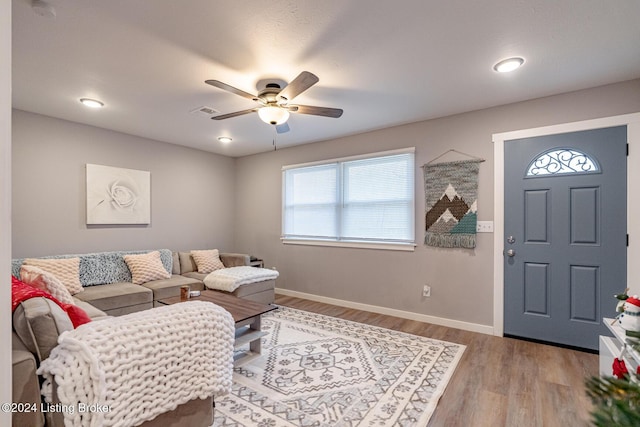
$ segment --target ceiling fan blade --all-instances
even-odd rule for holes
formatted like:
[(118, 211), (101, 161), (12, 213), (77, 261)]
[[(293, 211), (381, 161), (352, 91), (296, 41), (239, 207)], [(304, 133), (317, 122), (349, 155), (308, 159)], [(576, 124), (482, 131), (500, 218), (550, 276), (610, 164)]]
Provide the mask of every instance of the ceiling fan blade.
[(289, 125), (285, 122), (285, 123), (278, 125), (276, 125), (276, 132), (279, 134), (285, 133), (290, 131), (290, 129)]
[(224, 83), (217, 80), (207, 80), (204, 82), (215, 87), (222, 89), (240, 96), (254, 101), (258, 101), (257, 96), (251, 94)]
[(292, 105), (288, 107), (289, 111), (301, 114), (305, 114), (322, 116), (334, 118), (338, 118), (342, 116), (344, 110), (335, 108), (313, 106), (297, 105)]
[(256, 111), (260, 108), (251, 108), (253, 109), (244, 110), (226, 114), (211, 117), (212, 120), (222, 120), (239, 116), (251, 113)]
[(281, 103), (285, 104), (292, 100), (298, 95), (306, 90), (318, 82), (319, 78), (315, 75), (307, 71), (303, 71), (291, 82), (281, 91), (278, 93), (277, 98)]

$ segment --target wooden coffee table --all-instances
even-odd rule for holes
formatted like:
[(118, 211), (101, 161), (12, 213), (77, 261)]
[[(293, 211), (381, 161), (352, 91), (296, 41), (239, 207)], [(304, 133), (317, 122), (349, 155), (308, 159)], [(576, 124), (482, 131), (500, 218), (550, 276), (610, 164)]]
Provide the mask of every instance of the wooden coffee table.
[[(203, 290), (200, 296), (188, 299), (211, 302), (227, 310), (232, 316), (234, 320), (236, 329), (234, 346), (236, 349), (244, 345), (249, 344), (249, 351), (236, 353), (234, 357), (234, 366), (241, 366), (260, 356), (261, 352), (261, 338), (268, 333), (261, 330), (261, 315), (277, 309), (276, 306), (259, 303), (249, 300), (236, 297), (235, 296), (211, 290)], [(157, 300), (161, 304), (169, 305), (182, 302), (179, 296), (176, 296)]]

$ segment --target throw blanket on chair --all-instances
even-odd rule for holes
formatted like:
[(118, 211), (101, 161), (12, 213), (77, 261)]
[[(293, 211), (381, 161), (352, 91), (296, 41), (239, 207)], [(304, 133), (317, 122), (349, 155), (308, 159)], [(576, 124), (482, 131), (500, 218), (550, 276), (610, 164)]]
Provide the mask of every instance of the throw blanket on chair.
[[(43, 361), (37, 372), (46, 378), (41, 391), (46, 401), (52, 403), (51, 380), (55, 379), (60, 403), (76, 410), (64, 412), (65, 426), (127, 426), (140, 424), (196, 398), (203, 399), (228, 393), (232, 385), (234, 336), (235, 326), (231, 315), (219, 306), (204, 301), (191, 301), (92, 322), (60, 335), (57, 347), (53, 349), (49, 358)], [(107, 412), (81, 412), (80, 404), (109, 408)]]
[(238, 266), (216, 270), (206, 276), (204, 282), (207, 288), (217, 290), (232, 292), (240, 286), (243, 285), (268, 280), (274, 280), (279, 276), (279, 272), (275, 270), (245, 266)]

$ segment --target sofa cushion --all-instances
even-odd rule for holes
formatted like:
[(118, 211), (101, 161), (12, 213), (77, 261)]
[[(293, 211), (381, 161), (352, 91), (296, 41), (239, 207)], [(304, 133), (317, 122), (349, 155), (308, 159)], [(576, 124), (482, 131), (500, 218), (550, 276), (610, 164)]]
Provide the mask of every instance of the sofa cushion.
[(199, 273), (196, 271), (190, 271), (192, 272), (183, 273), (182, 275), (189, 278), (194, 279), (201, 281), (205, 281), (204, 280), (208, 274), (204, 273)]
[(124, 258), (131, 273), (132, 277), (132, 282), (135, 284), (142, 284), (154, 280), (165, 279), (169, 279), (171, 276), (170, 272), (166, 270), (161, 261), (160, 255), (159, 251), (153, 251), (145, 254), (129, 255), (124, 255)]
[(84, 312), (88, 315), (91, 320), (97, 320), (109, 317), (109, 315), (103, 311), (95, 307), (89, 303), (81, 300), (73, 296), (75, 305), (79, 307), (84, 310)]
[(142, 304), (147, 304), (151, 309), (153, 298), (153, 292), (148, 288), (128, 282), (120, 282), (88, 287), (84, 291), (75, 297), (89, 303), (102, 311), (109, 312), (109, 310)]
[(197, 272), (197, 266), (190, 252), (179, 252), (178, 254), (179, 256), (181, 272), (182, 275), (186, 275), (185, 273)]
[(220, 258), (224, 265), (228, 268), (238, 266), (246, 266), (250, 265), (250, 256), (246, 254), (232, 253), (221, 253)]
[(176, 275), (172, 275), (172, 277), (168, 279), (158, 280), (147, 282), (141, 285), (153, 291), (153, 301), (180, 295), (180, 287), (186, 285), (190, 287), (190, 290), (204, 290), (204, 285), (202, 281), (184, 276)]
[[(249, 265), (250, 260), (250, 256), (246, 254), (230, 253), (220, 253), (219, 255), (220, 259), (225, 267), (229, 268), (229, 267)], [(180, 264), (180, 274), (185, 275), (188, 273), (196, 272), (198, 271), (197, 266), (190, 252), (178, 252), (178, 256)], [(203, 278), (207, 275), (196, 277), (199, 278)], [(190, 277), (195, 277), (197, 276), (187, 276)]]
[(74, 257), (75, 258), (56, 259), (28, 258), (24, 260), (23, 265), (30, 265), (38, 267), (47, 272), (53, 275), (62, 282), (72, 295), (81, 292), (83, 289), (80, 282), (79, 267), (80, 258)]
[(180, 264), (179, 253), (177, 252), (172, 252), (172, 261), (173, 259), (172, 268), (172, 274), (175, 275), (179, 275), (181, 272), (180, 268)]
[(40, 362), (48, 357), (51, 351), (57, 344), (58, 337), (63, 331), (73, 330), (73, 325), (69, 317), (59, 305), (50, 299), (38, 297), (40, 298), (30, 298), (18, 304), (13, 313), (13, 327), (16, 333), (27, 348), (34, 354), (35, 354)]
[(220, 259), (219, 252), (216, 248), (212, 250), (192, 250), (191, 254), (197, 266), (197, 271), (200, 273), (210, 273), (217, 270), (226, 268)]
[(137, 312), (150, 309), (154, 307), (154, 301), (150, 302), (147, 302), (140, 304), (130, 306), (114, 308), (115, 309), (105, 310), (105, 313), (109, 316), (113, 316), (115, 317)]
[(23, 265), (20, 270), (20, 280), (29, 285), (47, 292), (62, 303), (75, 305), (72, 295), (62, 282), (53, 275), (45, 271), (38, 267), (30, 265)]

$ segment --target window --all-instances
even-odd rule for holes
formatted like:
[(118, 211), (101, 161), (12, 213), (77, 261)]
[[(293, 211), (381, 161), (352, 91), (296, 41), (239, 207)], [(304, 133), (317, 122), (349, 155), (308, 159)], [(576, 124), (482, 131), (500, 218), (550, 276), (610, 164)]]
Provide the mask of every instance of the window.
[(415, 241), (414, 220), (414, 148), (302, 165), (287, 166), (283, 168), (283, 241), (287, 243), (324, 244), (345, 246), (378, 247), (383, 244), (413, 247)]
[(556, 148), (543, 153), (530, 163), (527, 169), (526, 177), (536, 177), (554, 175), (574, 174), (599, 173), (600, 169), (596, 160), (592, 158), (587, 154), (574, 149), (564, 148)]

